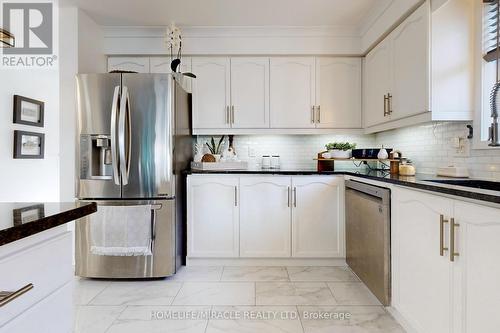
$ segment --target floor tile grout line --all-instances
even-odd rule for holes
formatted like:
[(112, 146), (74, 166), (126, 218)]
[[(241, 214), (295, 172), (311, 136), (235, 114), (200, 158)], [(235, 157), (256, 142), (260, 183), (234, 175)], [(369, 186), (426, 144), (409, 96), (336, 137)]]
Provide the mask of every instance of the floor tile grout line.
[(298, 305), (295, 306), (297, 310), (297, 314), (299, 318), (299, 322), (300, 322), (302, 328), (302, 332), (305, 333), (305, 331), (304, 324), (303, 324), (301, 316), (299, 310)]
[(183, 282), (182, 280), (181, 285), (175, 296), (173, 298), (171, 302), (170, 301), (170, 306), (175, 305), (173, 304), (176, 298), (179, 294), (181, 290), (184, 286), (184, 280)]
[[(95, 300), (98, 296), (102, 294), (105, 290), (111, 286), (112, 282), (113, 281), (107, 281), (106, 286), (93, 297), (85, 304), (87, 305), (91, 305), (90, 303)], [(94, 280), (90, 280), (88, 281), (92, 281)]]
[(121, 315), (129, 306), (130, 305), (125, 305), (123, 308), (116, 317), (116, 319), (115, 317), (109, 326), (108, 326), (104, 332), (105, 333), (107, 333), (111, 328), (117, 321)]

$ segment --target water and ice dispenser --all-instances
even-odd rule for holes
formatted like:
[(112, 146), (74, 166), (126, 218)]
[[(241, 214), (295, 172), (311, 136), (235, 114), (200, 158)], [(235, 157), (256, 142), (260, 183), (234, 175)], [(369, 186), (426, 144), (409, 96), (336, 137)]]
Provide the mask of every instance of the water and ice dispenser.
[(111, 137), (106, 135), (82, 135), (80, 141), (80, 178), (82, 179), (111, 180), (113, 175), (111, 145)]

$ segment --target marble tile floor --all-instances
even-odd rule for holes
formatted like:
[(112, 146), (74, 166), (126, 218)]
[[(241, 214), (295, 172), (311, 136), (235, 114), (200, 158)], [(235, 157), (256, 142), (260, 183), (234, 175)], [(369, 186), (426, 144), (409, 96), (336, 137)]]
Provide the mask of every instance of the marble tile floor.
[(222, 332), (227, 333), (274, 333), (396, 333), (405, 332), (365, 286), (347, 267), (191, 267), (182, 268), (174, 277), (157, 280), (118, 281), (98, 280), (75, 278), (74, 291), (75, 333), (181, 332), (206, 333)]

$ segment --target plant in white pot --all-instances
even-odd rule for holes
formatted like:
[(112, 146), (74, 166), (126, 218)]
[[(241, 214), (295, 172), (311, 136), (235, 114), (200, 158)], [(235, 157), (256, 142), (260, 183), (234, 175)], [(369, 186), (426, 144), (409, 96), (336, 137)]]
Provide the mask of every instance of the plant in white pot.
[(213, 137), (211, 138), (210, 142), (206, 142), (206, 146), (207, 146), (210, 152), (215, 158), (216, 162), (219, 162), (221, 157), (222, 148), (222, 144), (224, 140), (225, 136), (223, 135), (219, 140), (217, 144), (216, 143)]
[(352, 154), (352, 150), (356, 147), (355, 143), (352, 144), (348, 142), (332, 142), (334, 143), (329, 143), (325, 146), (329, 153), (332, 159), (333, 158), (346, 159), (351, 158)]

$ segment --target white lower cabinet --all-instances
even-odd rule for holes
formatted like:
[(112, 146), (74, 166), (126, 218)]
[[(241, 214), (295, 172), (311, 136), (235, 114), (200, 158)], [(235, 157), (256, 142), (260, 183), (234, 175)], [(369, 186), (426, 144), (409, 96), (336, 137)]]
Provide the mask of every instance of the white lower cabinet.
[(392, 276), (393, 294), (392, 305), (415, 331), (425, 333), (443, 332), (458, 333), (497, 332), (500, 326), (500, 317), (497, 312), (500, 307), (500, 290), (497, 286), (500, 279), (500, 267), (497, 255), (500, 251), (500, 209), (460, 201), (407, 189), (395, 188), (392, 193)]
[(188, 234), (187, 251), (189, 257), (239, 257), (239, 234), (238, 177), (212, 176), (204, 176), (202, 177), (188, 177), (188, 205), (187, 210), (188, 226), (187, 224)]
[(290, 221), (291, 217), (290, 200), (290, 192), (291, 188), (290, 177), (270, 176), (265, 176), (261, 177), (240, 177), (240, 257), (290, 257)]
[(344, 225), (343, 220), (344, 204), (343, 177), (313, 176), (292, 177), (293, 193), (292, 226), (292, 257), (313, 257), (317, 258), (326, 257), (344, 257)]
[(415, 191), (400, 189), (394, 189), (392, 196), (392, 237), (393, 241), (392, 252), (393, 291), (392, 304), (418, 332), (441, 333), (451, 332), (450, 327), (451, 312), (450, 303), (451, 292), (450, 283), (452, 275), (452, 268), (447, 256), (440, 256), (440, 215), (448, 219), (453, 211), (453, 200)]
[(344, 205), (343, 176), (319, 176), (243, 175), (238, 176), (216, 175), (190, 175), (188, 179), (188, 257), (197, 258), (224, 257), (261, 258), (335, 258), (344, 257)]
[(455, 332), (469, 333), (482, 332), (498, 332), (500, 328), (500, 318), (499, 314), (500, 304), (500, 290), (498, 286), (500, 279), (500, 266), (498, 258), (500, 251), (500, 209), (487, 207), (479, 205), (456, 201), (454, 215), (456, 221), (459, 225), (456, 232), (457, 236), (457, 251), (459, 255), (456, 259), (458, 270), (454, 282), (454, 287), (458, 290), (456, 300), (461, 305), (457, 310), (455, 316), (457, 320)]

